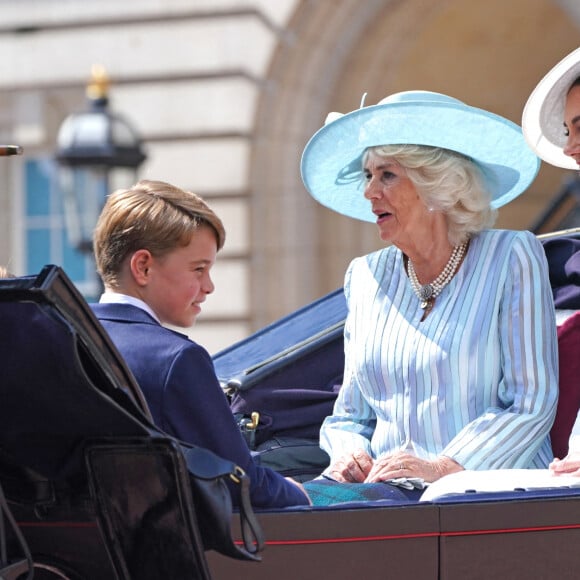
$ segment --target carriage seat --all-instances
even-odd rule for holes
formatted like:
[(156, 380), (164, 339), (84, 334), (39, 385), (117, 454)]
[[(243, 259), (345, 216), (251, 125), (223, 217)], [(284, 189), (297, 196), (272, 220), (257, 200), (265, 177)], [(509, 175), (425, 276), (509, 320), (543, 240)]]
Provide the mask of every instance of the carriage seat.
[(580, 230), (569, 231), (545, 235), (541, 239), (548, 263), (550, 281), (556, 312), (559, 359), (559, 399), (555, 420), (550, 434), (554, 456), (560, 458), (567, 456), (570, 436), (580, 405), (580, 314), (575, 311), (580, 311)]
[(580, 311), (576, 311), (557, 327), (558, 339), (559, 379), (559, 397), (556, 415), (553, 426), (550, 433), (554, 457), (563, 458), (568, 454), (569, 440), (580, 406)]

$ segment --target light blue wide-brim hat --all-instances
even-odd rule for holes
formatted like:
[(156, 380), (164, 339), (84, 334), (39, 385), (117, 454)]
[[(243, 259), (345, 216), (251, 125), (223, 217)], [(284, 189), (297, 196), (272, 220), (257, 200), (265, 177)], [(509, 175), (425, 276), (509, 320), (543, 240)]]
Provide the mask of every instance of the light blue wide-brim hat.
[(302, 155), (301, 172), (306, 189), (321, 204), (341, 214), (365, 221), (376, 222), (376, 216), (372, 213), (370, 202), (364, 198), (364, 186), (362, 170), (363, 152), (370, 147), (384, 145), (411, 144), (438, 147), (458, 152), (472, 159), (482, 168), (494, 209), (505, 205), (526, 190), (537, 174), (541, 162), (527, 144), (518, 125), (498, 115), (473, 107), (446, 95), (427, 91), (408, 91), (389, 96), (376, 105), (364, 107), (344, 115), (331, 113), (332, 119), (313, 136), (307, 144)]

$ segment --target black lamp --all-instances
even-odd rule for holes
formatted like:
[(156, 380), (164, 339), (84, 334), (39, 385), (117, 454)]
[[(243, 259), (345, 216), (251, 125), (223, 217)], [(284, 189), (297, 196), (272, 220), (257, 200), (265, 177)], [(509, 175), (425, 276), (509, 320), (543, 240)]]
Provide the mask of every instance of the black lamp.
[(79, 250), (87, 253), (92, 251), (92, 232), (107, 195), (111, 190), (132, 185), (136, 181), (138, 168), (146, 158), (140, 138), (134, 128), (120, 115), (110, 112), (108, 108), (109, 77), (102, 66), (93, 66), (91, 81), (87, 87), (88, 111), (68, 115), (58, 132), (56, 159), (59, 165), (59, 182), (63, 196), (66, 225), (71, 243)]

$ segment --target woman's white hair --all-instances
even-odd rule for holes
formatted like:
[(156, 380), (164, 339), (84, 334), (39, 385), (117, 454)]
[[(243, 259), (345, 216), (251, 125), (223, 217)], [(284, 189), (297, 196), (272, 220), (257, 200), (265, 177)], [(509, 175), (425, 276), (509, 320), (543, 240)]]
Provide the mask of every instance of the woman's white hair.
[(456, 245), (466, 240), (471, 236), (493, 225), (498, 212), (490, 206), (491, 196), (486, 187), (482, 170), (473, 160), (459, 153), (445, 149), (435, 147), (414, 145), (386, 145), (368, 148), (363, 159), (364, 164), (369, 151), (379, 156), (393, 160), (404, 168), (407, 176), (414, 185), (426, 208), (442, 212), (447, 216), (450, 244)]

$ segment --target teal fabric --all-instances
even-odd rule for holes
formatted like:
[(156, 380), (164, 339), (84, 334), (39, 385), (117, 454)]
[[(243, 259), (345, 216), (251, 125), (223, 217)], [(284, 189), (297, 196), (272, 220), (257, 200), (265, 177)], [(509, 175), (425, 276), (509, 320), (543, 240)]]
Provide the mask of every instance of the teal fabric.
[(303, 484), (314, 506), (326, 506), (340, 503), (355, 502), (389, 501), (395, 503), (405, 503), (418, 501), (423, 490), (405, 490), (389, 483), (340, 483), (326, 478), (318, 478)]

